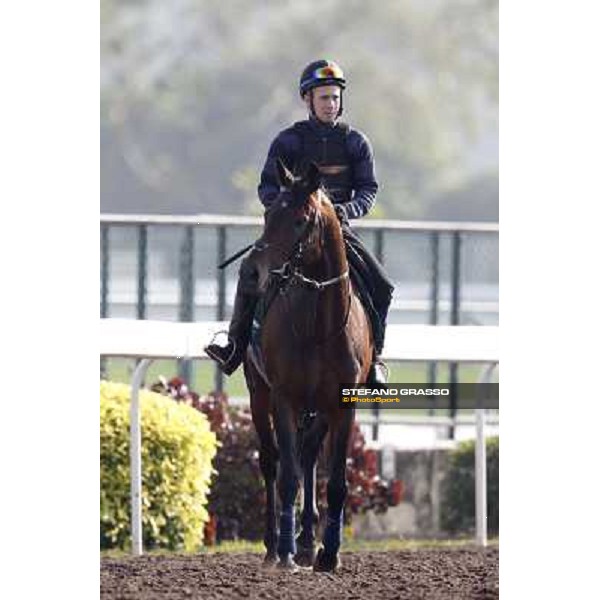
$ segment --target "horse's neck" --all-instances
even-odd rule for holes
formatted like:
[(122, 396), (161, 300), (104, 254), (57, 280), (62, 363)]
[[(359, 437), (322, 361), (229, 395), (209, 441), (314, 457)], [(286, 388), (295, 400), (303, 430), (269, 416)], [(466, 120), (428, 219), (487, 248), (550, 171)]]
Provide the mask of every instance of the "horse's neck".
[(322, 239), (321, 258), (318, 262), (314, 262), (309, 264), (304, 264), (302, 268), (305, 275), (320, 280), (325, 280), (333, 278), (345, 272), (348, 268), (348, 264), (341, 229), (337, 228), (330, 224), (325, 224), (325, 229), (322, 234)]
[(330, 225), (324, 236), (324, 249), (323, 253), (324, 259), (324, 266), (325, 274), (328, 279), (341, 275), (348, 270), (348, 262), (346, 256), (344, 243), (341, 230), (332, 228), (334, 227)]
[[(302, 331), (307, 339), (323, 341), (339, 333), (344, 326), (350, 307), (350, 291), (348, 279), (344, 277), (340, 280), (329, 284), (319, 291), (297, 288), (286, 301), (291, 302), (290, 309), (296, 315), (291, 326), (298, 331)], [(344, 275), (348, 270), (348, 263), (346, 256), (343, 238), (339, 229), (330, 232), (328, 227), (324, 233), (323, 240), (322, 259), (303, 269), (304, 275), (322, 283)]]
[[(325, 232), (323, 255), (324, 271), (322, 276), (324, 280), (329, 280), (343, 275), (348, 272), (349, 267), (346, 255), (345, 246), (340, 227), (334, 227), (330, 225)], [(340, 319), (335, 317), (341, 313), (345, 314), (347, 310), (350, 299), (348, 281), (344, 279), (326, 288), (323, 292), (326, 296), (323, 307), (324, 313), (337, 322)]]

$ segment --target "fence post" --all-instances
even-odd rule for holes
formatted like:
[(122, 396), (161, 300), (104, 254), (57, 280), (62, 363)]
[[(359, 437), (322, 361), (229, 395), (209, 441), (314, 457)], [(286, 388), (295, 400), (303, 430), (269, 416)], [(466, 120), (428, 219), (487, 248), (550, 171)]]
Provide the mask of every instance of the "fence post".
[[(194, 226), (189, 225), (184, 228), (184, 236), (181, 247), (180, 260), (180, 299), (179, 320), (183, 322), (193, 322), (194, 318), (195, 285), (194, 266)], [(178, 360), (178, 371), (180, 376), (187, 384), (191, 390), (193, 387), (193, 364), (191, 360), (187, 359)]]
[[(377, 229), (374, 231), (375, 235), (375, 257), (382, 266), (384, 263), (383, 252), (384, 248), (383, 229)], [(372, 432), (373, 442), (378, 440), (380, 416), (380, 408), (376, 402), (372, 409), (374, 420), (372, 427)]]
[(143, 552), (142, 517), (142, 469), (141, 446), (141, 411), (139, 393), (147, 370), (153, 359), (143, 358), (137, 365), (132, 378), (130, 412), (130, 474), (131, 520), (132, 552), (134, 556), (140, 556)]
[[(226, 298), (226, 278), (225, 269), (217, 269), (217, 298), (216, 317), (218, 321), (225, 320)], [(226, 260), (227, 244), (227, 231), (226, 226), (222, 225), (217, 228), (217, 264), (220, 264)], [(215, 388), (218, 393), (223, 391), (224, 384), (224, 379), (222, 371), (215, 364)]]
[[(460, 275), (461, 243), (461, 232), (457, 230), (452, 233), (452, 275), (451, 298), (451, 325), (455, 326), (460, 324), (460, 299), (461, 291), (460, 287), (461, 279)], [(458, 364), (454, 362), (449, 364), (450, 404), (450, 418), (454, 421), (456, 414), (459, 399), (458, 396)], [(450, 439), (454, 439), (455, 435), (455, 426), (453, 422), (450, 428)]]
[[(107, 318), (109, 313), (108, 306), (109, 282), (109, 269), (110, 265), (109, 260), (109, 226), (107, 225), (101, 224), (101, 304), (100, 308), (101, 318)], [(100, 363), (100, 371), (101, 379), (107, 375), (106, 368), (106, 358), (101, 356)]]
[[(141, 223), (138, 227), (137, 262), (137, 291), (136, 314), (136, 318), (142, 320), (146, 319), (147, 311), (147, 226)], [(141, 363), (141, 359), (136, 359), (136, 369)]]
[(138, 226), (138, 244), (137, 251), (138, 255), (137, 266), (137, 307), (136, 314), (137, 318), (142, 320), (146, 318), (147, 271), (147, 226), (143, 224)]
[[(430, 237), (431, 261), (431, 279), (429, 325), (437, 325), (439, 318), (438, 308), (439, 292), (439, 231), (432, 231)], [(428, 383), (435, 385), (437, 381), (437, 363), (433, 362), (428, 364)], [(436, 402), (433, 396), (431, 403), (430, 414), (434, 413)]]

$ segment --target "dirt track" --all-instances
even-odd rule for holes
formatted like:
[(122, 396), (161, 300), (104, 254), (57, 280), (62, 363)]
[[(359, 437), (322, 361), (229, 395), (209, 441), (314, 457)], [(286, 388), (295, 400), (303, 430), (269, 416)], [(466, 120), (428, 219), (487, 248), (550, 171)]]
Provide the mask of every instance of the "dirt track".
[(335, 575), (318, 573), (303, 569), (294, 574), (273, 570), (266, 570), (261, 567), (262, 557), (257, 554), (202, 554), (194, 556), (145, 556), (138, 558), (102, 558), (101, 563), (101, 600), (200, 599), (206, 600), (232, 598), (272, 599), (279, 598), (330, 600), (338, 598), (369, 599), (490, 599), (499, 597), (498, 562), (498, 548), (489, 548), (484, 550), (462, 549), (424, 549), (404, 551), (341, 553), (342, 567)]

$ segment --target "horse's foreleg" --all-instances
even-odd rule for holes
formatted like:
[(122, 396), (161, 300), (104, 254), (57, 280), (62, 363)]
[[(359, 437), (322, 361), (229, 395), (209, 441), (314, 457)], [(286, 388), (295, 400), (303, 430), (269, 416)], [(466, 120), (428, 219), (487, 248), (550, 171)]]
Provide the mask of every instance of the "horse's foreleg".
[(346, 461), (349, 438), (355, 410), (343, 410), (340, 421), (335, 428), (329, 478), (327, 488), (327, 496), (328, 504), (326, 525), (323, 537), (323, 547), (319, 550), (314, 567), (314, 571), (333, 571), (340, 566), (338, 554), (341, 543), (343, 520), (343, 508), (347, 494), (346, 469)]
[(276, 491), (275, 487), (277, 474), (278, 453), (270, 418), (269, 405), (269, 391), (256, 373), (245, 363), (244, 367), (250, 395), (252, 417), (259, 440), (259, 464), (265, 485), (266, 495), (266, 509), (264, 543), (266, 548), (265, 565), (271, 565), (277, 561), (277, 550), (278, 536), (276, 518)]
[(264, 479), (266, 492), (266, 517), (264, 542), (267, 552), (265, 559), (265, 564), (275, 563), (277, 559), (277, 551), (278, 536), (276, 522), (276, 500), (275, 495), (276, 491), (275, 486), (277, 474), (277, 463), (278, 459), (277, 452), (271, 430), (263, 434), (259, 433), (260, 442), (259, 461), (262, 474)]
[(298, 486), (298, 470), (296, 456), (296, 429), (292, 417), (292, 411), (283, 399), (279, 398), (273, 403), (275, 407), (275, 425), (280, 458), (280, 465), (278, 485), (281, 508), (279, 538), (277, 550), (280, 559), (279, 566), (293, 570), (298, 569), (293, 559), (296, 552), (295, 535), (295, 502)]
[(301, 531), (297, 539), (297, 551), (295, 557), (296, 562), (302, 566), (312, 566), (316, 557), (314, 528), (318, 521), (319, 516), (316, 503), (316, 464), (319, 452), (328, 427), (324, 417), (319, 414), (303, 437), (301, 464), (303, 472), (303, 509), (301, 519)]

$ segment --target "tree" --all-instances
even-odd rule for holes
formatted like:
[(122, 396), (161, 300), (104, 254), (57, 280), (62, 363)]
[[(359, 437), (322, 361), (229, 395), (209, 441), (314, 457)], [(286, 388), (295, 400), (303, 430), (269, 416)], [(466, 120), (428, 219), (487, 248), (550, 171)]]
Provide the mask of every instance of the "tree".
[(261, 210), (256, 198), (256, 186), (269, 142), (282, 127), (305, 116), (297, 94), (297, 79), (306, 62), (323, 55), (339, 61), (348, 74), (349, 85), (345, 99), (348, 121), (368, 134), (375, 149), (378, 174), (382, 187), (376, 211), (380, 216), (415, 217), (422, 215), (426, 199), (469, 178), (468, 150), (481, 135), (497, 136), (497, 1), (466, 0), (390, 3), (366, 3), (355, 0), (284, 2), (261, 0), (251, 3), (233, 0), (221, 4), (197, 0), (180, 0), (166, 3), (155, 0), (128, 1), (102, 0), (102, 208), (107, 211), (244, 213)]

